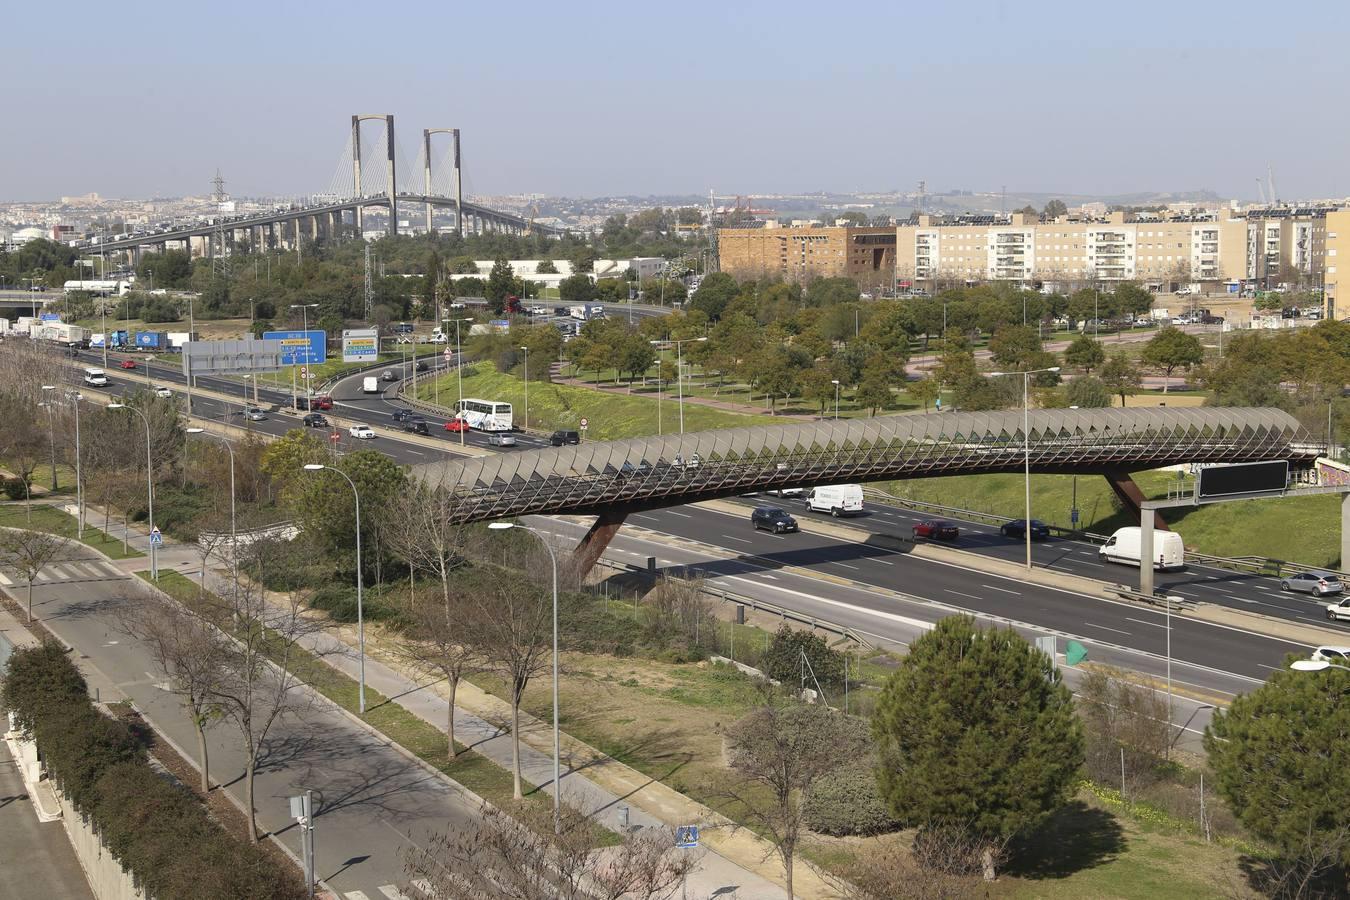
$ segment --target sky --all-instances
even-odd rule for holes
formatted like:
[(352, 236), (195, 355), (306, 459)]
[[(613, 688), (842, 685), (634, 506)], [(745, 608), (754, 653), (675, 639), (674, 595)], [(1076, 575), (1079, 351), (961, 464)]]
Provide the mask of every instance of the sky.
[(1255, 180), (1273, 166), (1281, 198), (1350, 196), (1347, 165), (1350, 3), (1294, 2), (956, 0), (853, 3), (741, 0), (685, 3), (551, 2), (182, 2), (15, 3), (6, 12), (4, 124), (0, 129), (0, 200), (38, 200), (93, 191), (112, 198), (205, 194), (218, 167), (235, 196), (295, 196), (325, 191), (334, 183), (354, 113), (393, 113), (402, 158), (416, 160), (423, 127), (460, 127), (469, 193), (541, 193), (566, 196), (912, 190), (921, 178), (931, 192), (954, 189), (1101, 195), (1209, 189), (1224, 197), (1256, 199)]

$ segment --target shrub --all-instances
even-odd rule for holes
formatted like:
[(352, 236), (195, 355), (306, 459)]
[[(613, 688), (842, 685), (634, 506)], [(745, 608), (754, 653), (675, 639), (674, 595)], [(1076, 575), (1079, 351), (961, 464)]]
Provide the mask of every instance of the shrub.
[(36, 719), (40, 712), (82, 702), (88, 697), (87, 683), (79, 672), (68, 660), (64, 648), (54, 641), (48, 640), (39, 646), (14, 653), (9, 659), (5, 671), (0, 698), (7, 709), (15, 714), (16, 722), (25, 735), (32, 737)]
[[(343, 623), (353, 623), (357, 621), (358, 604), (355, 587), (343, 584), (333, 584), (319, 589), (312, 594), (308, 604), (313, 608), (325, 611), (333, 621)], [(366, 591), (362, 596), (363, 616), (366, 621), (375, 621), (386, 620), (394, 617), (396, 611), (371, 591)]]
[(20, 478), (11, 478), (4, 481), (3, 486), (3, 490), (7, 499), (15, 501), (24, 500), (28, 497), (28, 490), (24, 479)]
[(837, 836), (853, 835), (866, 836), (894, 830), (901, 824), (894, 818), (880, 794), (874, 770), (875, 760), (849, 762), (837, 770), (821, 777), (812, 787), (803, 804), (803, 813), (808, 826), (819, 833)]
[(842, 653), (829, 647), (824, 638), (814, 633), (793, 629), (784, 623), (775, 634), (766, 651), (761, 655), (758, 666), (769, 678), (780, 681), (795, 688), (802, 683), (802, 654), (810, 664), (806, 674), (806, 687), (814, 688), (811, 673), (824, 689), (843, 684), (844, 658)]

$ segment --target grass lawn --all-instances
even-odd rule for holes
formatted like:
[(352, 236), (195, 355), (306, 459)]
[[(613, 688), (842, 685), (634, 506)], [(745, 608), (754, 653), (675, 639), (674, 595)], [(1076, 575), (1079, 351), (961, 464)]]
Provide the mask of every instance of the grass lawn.
[[(50, 533), (73, 540), (78, 540), (78, 522), (74, 516), (49, 506), (33, 504), (30, 523), (24, 503), (11, 503), (0, 506), (0, 525), (18, 528), (30, 528)], [(123, 553), (123, 541), (92, 526), (86, 514), (85, 536), (82, 543), (114, 559), (142, 557), (143, 553), (130, 547)]]
[[(529, 385), (529, 424), (533, 430), (578, 429), (581, 418), (587, 418), (589, 427), (584, 440), (610, 440), (678, 432), (678, 408), (671, 398), (658, 402), (654, 397), (605, 393), (585, 388), (531, 381)], [(525, 382), (518, 376), (498, 373), (490, 362), (479, 362), (465, 371), (463, 381), (464, 396), (513, 403), (515, 420), (520, 426), (525, 424)], [(743, 414), (687, 404), (684, 410), (686, 432), (763, 424), (780, 424), (781, 420), (774, 417)], [(447, 404), (458, 395), (457, 378), (453, 374), (440, 377), (439, 389), (443, 404)], [(432, 400), (435, 386), (427, 380), (418, 384), (418, 398)]]
[[(1337, 495), (1279, 499), (1265, 499), (1163, 511), (1164, 519), (1182, 536), (1186, 546), (1202, 553), (1223, 556), (1263, 555), (1322, 567), (1335, 565), (1339, 557), (1340, 510)], [(1097, 475), (1032, 475), (1032, 516), (1068, 529), (1075, 488), (1081, 529), (1108, 534), (1122, 526), (1139, 524), (1122, 512), (1106, 481)], [(1024, 515), (1024, 479), (1011, 473), (923, 479), (888, 483), (879, 487), (897, 496), (1015, 518)], [(1175, 472), (1136, 472), (1134, 479), (1149, 498), (1166, 498), (1167, 485), (1178, 483)]]

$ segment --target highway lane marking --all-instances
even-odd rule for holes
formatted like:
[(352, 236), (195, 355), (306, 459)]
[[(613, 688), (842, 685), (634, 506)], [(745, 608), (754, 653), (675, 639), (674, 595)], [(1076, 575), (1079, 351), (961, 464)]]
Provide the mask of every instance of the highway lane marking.
[(985, 584), (981, 584), (981, 587), (988, 589), (1021, 596), (1021, 592), (1014, 590), (1001, 588)]
[(655, 522), (659, 522), (659, 520), (655, 517), (643, 514), (637, 514), (633, 514), (633, 518), (642, 519)]
[(727, 535), (721, 535), (724, 539), (736, 541), (742, 543), (749, 544), (753, 543), (752, 541)]
[(834, 565), (842, 567), (856, 571), (860, 571), (858, 567), (838, 562), (829, 562), (828, 564)]
[(888, 566), (892, 566), (895, 564), (889, 561), (876, 558), (867, 558), (867, 561), (884, 565)]
[(1139, 624), (1143, 624), (1166, 629), (1168, 627), (1165, 623), (1149, 622), (1129, 617), (1123, 617), (1128, 621), (1135, 622)]
[(688, 514), (683, 513), (673, 510), (666, 510), (665, 512), (670, 515), (673, 515), (689, 519), (693, 519), (693, 516)]
[(1131, 632), (1100, 625), (1090, 622), (1084, 622), (1083, 624), (1090, 627), (1106, 630), (1125, 635), (1132, 635)]
[(978, 601), (984, 599), (977, 596), (973, 595), (950, 589), (944, 589), (945, 592), (953, 594), (970, 599)]
[(410, 447), (406, 447), (406, 452), (411, 454), (421, 456), (426, 455), (420, 451), (413, 449)]

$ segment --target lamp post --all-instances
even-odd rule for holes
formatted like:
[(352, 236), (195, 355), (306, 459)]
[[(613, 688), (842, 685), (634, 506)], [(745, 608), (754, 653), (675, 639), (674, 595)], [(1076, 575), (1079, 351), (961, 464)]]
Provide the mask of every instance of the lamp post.
[[(111, 410), (127, 409), (138, 415), (144, 422), (146, 431), (147, 488), (148, 504), (148, 519), (152, 536), (155, 529), (153, 503), (154, 499), (152, 469), (151, 438), (151, 429), (148, 417), (142, 410), (117, 402), (107, 404), (107, 408)], [(158, 581), (157, 554), (157, 545), (153, 539), (150, 542), (151, 576), (152, 580)]]
[[(834, 418), (837, 422), (839, 415), (840, 391), (841, 383), (839, 379), (832, 379), (831, 383), (835, 386), (835, 401)], [(855, 406), (856, 404), (856, 397), (855, 399)]]
[(559, 704), (558, 696), (559, 686), (558, 622), (558, 565), (556, 553), (551, 545), (540, 532), (533, 528), (516, 522), (492, 522), (487, 527), (492, 530), (508, 530), (516, 527), (529, 532), (538, 538), (548, 552), (553, 566), (552, 595), (553, 658), (552, 681), (553, 727), (553, 744), (554, 758), (553, 762), (554, 800), (554, 833), (560, 835), (560, 798), (561, 792), (560, 775)]
[(153, 386), (151, 380), (151, 369), (150, 364), (157, 358), (153, 355), (145, 356), (145, 372), (147, 392), (153, 392)]
[(1024, 526), (1026, 570), (1030, 571), (1032, 567), (1032, 534), (1029, 473), (1030, 457), (1029, 424), (1029, 383), (1031, 375), (1043, 373), (1056, 373), (1060, 371), (1059, 365), (1047, 368), (1010, 373), (992, 372), (991, 377), (1021, 374), (1023, 381), (1024, 442), (1025, 515)]
[(683, 371), (682, 366), (682, 344), (688, 342), (705, 342), (709, 339), (705, 336), (692, 339), (672, 340), (654, 340), (649, 342), (654, 345), (673, 344), (677, 347), (677, 370), (676, 374), (680, 429), (680, 434), (684, 433), (683, 399), (682, 384)]
[(331, 470), (342, 476), (352, 489), (355, 501), (357, 591), (358, 636), (359, 652), (359, 711), (362, 716), (366, 711), (365, 686), (365, 666), (363, 604), (363, 578), (361, 560), (361, 537), (359, 492), (351, 478), (336, 467), (313, 463), (304, 465), (303, 470), (310, 471)]
[(524, 401), (525, 429), (528, 433), (529, 427), (528, 385), (528, 356), (529, 348), (523, 345), (518, 348), (524, 351)]
[(212, 437), (218, 438), (224, 445), (229, 453), (230, 463), (230, 497), (231, 535), (231, 549), (232, 559), (237, 559), (236, 499), (235, 484), (235, 459), (232, 446), (228, 440), (223, 435), (214, 435), (199, 427), (190, 427), (186, 429), (186, 434), (191, 435), (203, 434)]
[[(83, 398), (77, 391), (65, 391), (64, 396), (71, 401), (74, 414), (75, 428), (75, 459), (77, 518), (77, 534), (79, 538), (83, 539), (84, 519), (84, 504), (82, 470), (81, 437), (79, 414), (79, 401)], [(41, 390), (45, 392), (58, 390), (55, 385), (42, 385)]]
[[(54, 421), (52, 413), (52, 405), (51, 401), (45, 400), (38, 404), (46, 408), (49, 421), (49, 443), (50, 459), (51, 481), (51, 490), (55, 492), (58, 486), (57, 481), (56, 460), (54, 430)], [(47, 390), (47, 386), (43, 386), (43, 391)]]
[[(463, 392), (462, 383), (462, 373), (463, 369), (461, 355), (460, 332), (460, 323), (474, 320), (466, 318), (458, 318), (453, 320), (455, 324), (456, 336), (456, 345), (455, 360), (457, 377), (458, 397), (459, 402), (456, 408), (456, 415), (462, 411)], [(461, 446), (466, 443), (464, 430), (460, 429), (459, 434)]]
[[(307, 366), (313, 363), (311, 356), (312, 347), (309, 342), (307, 316), (309, 308), (317, 308), (319, 304), (312, 303), (310, 304), (290, 304), (289, 308), (293, 309), (298, 308), (302, 310), (302, 329), (305, 333), (306, 339), (304, 358)], [(295, 369), (294, 354), (292, 354), (292, 409), (295, 408), (296, 393), (295, 384)], [(300, 242), (297, 225), (297, 235), (296, 242), (298, 251)]]

